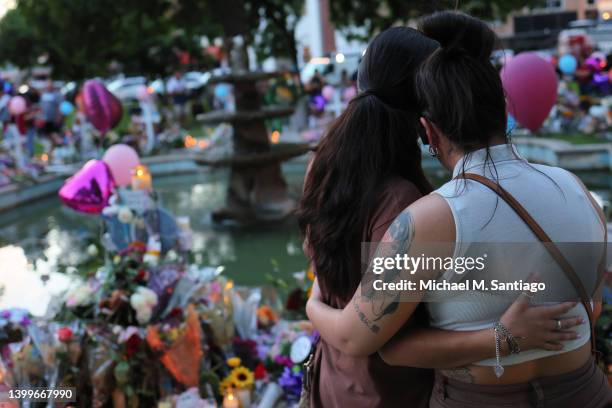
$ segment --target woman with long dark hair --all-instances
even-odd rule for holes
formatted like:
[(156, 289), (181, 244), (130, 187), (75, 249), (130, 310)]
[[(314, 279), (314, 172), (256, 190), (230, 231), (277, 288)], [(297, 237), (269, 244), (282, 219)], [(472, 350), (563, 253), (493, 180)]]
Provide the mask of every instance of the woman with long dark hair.
[[(382, 32), (370, 44), (359, 67), (358, 76), (359, 94), (332, 125), (318, 147), (306, 177), (304, 192), (298, 211), (298, 219), (305, 238), (305, 250), (317, 273), (317, 283), (308, 310), (317, 329), (321, 323), (322, 340), (317, 345), (314, 362), (315, 374), (311, 392), (311, 405), (317, 407), (416, 407), (427, 406), (432, 382), (432, 370), (389, 366), (375, 352), (384, 342), (375, 341), (366, 348), (352, 349), (352, 342), (343, 338), (338, 342), (331, 333), (333, 329), (325, 316), (328, 310), (339, 313), (336, 309), (345, 307), (358, 289), (362, 276), (360, 255), (362, 242), (378, 242), (401, 210), (432, 190), (421, 167), (421, 151), (418, 140), (423, 129), (418, 120), (423, 107), (415, 96), (415, 73), (419, 66), (439, 45), (411, 28), (397, 27)], [(401, 343), (410, 347), (415, 360), (412, 367), (434, 367), (433, 359), (442, 359), (456, 365), (494, 356), (490, 341), (490, 330), (478, 330), (462, 333), (425, 328), (426, 314), (422, 306), (411, 309), (386, 337), (386, 342), (401, 326), (413, 334)], [(505, 315), (505, 321), (513, 330), (532, 329), (534, 334), (523, 348), (543, 347), (558, 348), (556, 341), (575, 336), (569, 332), (555, 332), (542, 324), (552, 315), (570, 309), (571, 303), (538, 310), (513, 305)], [(577, 319), (564, 320), (565, 328), (576, 325)], [(366, 317), (351, 307), (344, 312)], [(362, 328), (357, 325), (354, 335), (361, 336)], [(372, 333), (366, 333), (364, 340), (372, 339)], [(351, 328), (347, 323), (338, 328)]]

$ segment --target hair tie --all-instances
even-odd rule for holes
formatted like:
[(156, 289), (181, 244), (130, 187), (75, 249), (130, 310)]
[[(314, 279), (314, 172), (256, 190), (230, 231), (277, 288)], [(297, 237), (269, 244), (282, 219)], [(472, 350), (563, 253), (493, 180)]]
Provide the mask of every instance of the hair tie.
[(373, 96), (377, 98), (382, 100), (376, 91), (375, 91), (371, 89), (364, 90), (366, 91), (361, 92), (361, 96), (365, 97), (369, 96)]
[(373, 96), (386, 105), (393, 108), (397, 108), (392, 104), (391, 104), (376, 91), (372, 89), (367, 89), (363, 91), (357, 96), (364, 97)]
[(353, 101), (357, 99), (366, 97), (370, 96), (374, 96), (376, 98), (385, 105), (390, 108), (398, 110), (403, 110), (407, 111), (411, 109), (410, 105), (400, 105), (396, 103), (391, 103), (385, 98), (381, 96), (379, 92), (373, 89), (367, 89), (360, 92), (357, 97), (353, 99)]

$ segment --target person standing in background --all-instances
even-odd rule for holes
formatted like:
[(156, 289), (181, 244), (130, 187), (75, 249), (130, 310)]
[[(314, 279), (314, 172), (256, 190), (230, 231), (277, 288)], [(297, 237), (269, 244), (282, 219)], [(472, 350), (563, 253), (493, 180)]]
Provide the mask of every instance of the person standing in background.
[(180, 71), (176, 71), (173, 76), (169, 79), (167, 87), (168, 93), (171, 96), (173, 105), (174, 113), (181, 127), (185, 123), (186, 109), (186, 104), (188, 97), (186, 83), (181, 72)]
[(49, 138), (54, 145), (60, 145), (62, 142), (62, 138), (60, 134), (61, 130), (61, 115), (59, 107), (62, 101), (62, 97), (55, 89), (53, 82), (49, 80), (44, 91), (41, 93), (39, 105), (40, 105), (40, 111), (43, 122), (43, 134)]
[(0, 86), (0, 120), (3, 130), (6, 126), (6, 125), (10, 119), (9, 106), (9, 102), (11, 98), (10, 94), (4, 91), (4, 86)]

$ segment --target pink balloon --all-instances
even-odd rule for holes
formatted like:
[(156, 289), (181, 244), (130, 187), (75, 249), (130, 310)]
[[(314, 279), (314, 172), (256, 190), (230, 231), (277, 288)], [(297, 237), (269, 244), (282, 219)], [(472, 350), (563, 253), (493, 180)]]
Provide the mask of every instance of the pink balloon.
[(86, 116), (96, 129), (98, 129), (101, 133), (105, 133), (119, 123), (122, 117), (123, 113), (122, 107), (120, 102), (113, 94), (108, 91), (100, 81), (94, 80), (87, 80), (83, 86), (82, 92), (85, 111)]
[(507, 108), (509, 113), (523, 126), (534, 132), (540, 128), (548, 116), (557, 99), (557, 77), (553, 66), (535, 53), (528, 52), (519, 54), (507, 63), (501, 71), (501, 79), (507, 94)]
[(77, 211), (85, 213), (98, 214), (106, 207), (115, 185), (111, 174), (107, 165), (102, 160), (90, 160), (73, 176), (66, 180), (64, 184), (59, 191), (59, 197), (67, 206)]
[(335, 90), (334, 89), (331, 85), (327, 85), (323, 87), (322, 91), (322, 95), (328, 102), (331, 101), (334, 95)]
[(117, 144), (110, 147), (105, 153), (102, 159), (109, 167), (113, 177), (117, 186), (128, 186), (131, 182), (132, 170), (141, 163), (136, 151), (130, 146), (123, 144)]
[(21, 96), (15, 96), (10, 99), (8, 108), (10, 113), (15, 116), (21, 115), (25, 112), (27, 108), (27, 104), (25, 98)]

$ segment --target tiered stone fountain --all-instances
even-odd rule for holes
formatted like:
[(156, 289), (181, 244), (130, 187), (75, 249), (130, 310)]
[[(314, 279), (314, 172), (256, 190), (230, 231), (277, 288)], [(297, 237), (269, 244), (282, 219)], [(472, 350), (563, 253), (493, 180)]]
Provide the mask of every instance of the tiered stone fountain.
[(229, 83), (233, 85), (236, 111), (214, 111), (198, 116), (198, 120), (204, 123), (230, 123), (233, 129), (233, 147), (231, 153), (216, 157), (207, 154), (206, 150), (195, 158), (197, 164), (218, 167), (229, 167), (230, 171), (226, 203), (224, 207), (219, 209), (213, 213), (213, 220), (217, 222), (232, 221), (243, 225), (266, 221), (276, 221), (287, 217), (295, 207), (295, 200), (288, 195), (287, 186), (282, 174), (281, 167), (282, 162), (307, 152), (310, 147), (306, 144), (285, 143), (271, 144), (265, 123), (266, 119), (290, 116), (295, 109), (285, 106), (262, 106), (262, 98), (257, 89), (257, 82), (266, 80), (287, 74), (283, 72), (251, 72), (248, 68), (248, 58), (245, 46), (240, 38), (234, 38), (229, 56), (231, 69), (231, 74), (213, 77), (209, 83)]

